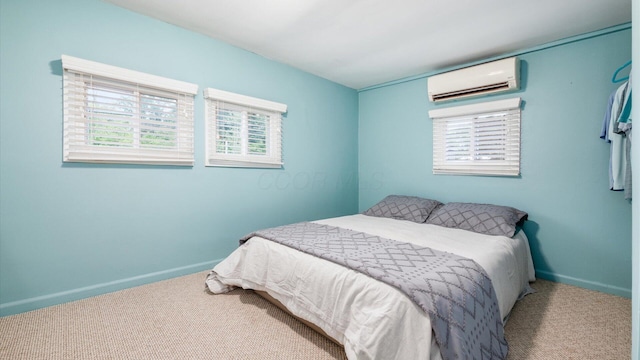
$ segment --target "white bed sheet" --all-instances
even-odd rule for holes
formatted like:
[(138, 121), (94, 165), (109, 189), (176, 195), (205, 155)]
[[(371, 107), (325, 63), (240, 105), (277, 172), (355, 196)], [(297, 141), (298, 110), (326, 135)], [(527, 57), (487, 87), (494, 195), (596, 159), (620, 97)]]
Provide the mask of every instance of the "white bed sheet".
[[(343, 344), (348, 359), (441, 359), (440, 352), (434, 341), (428, 315), (399, 290), (365, 275), (336, 264), (273, 242), (256, 237), (234, 251), (231, 255), (214, 267), (214, 274), (207, 279), (207, 286), (213, 293), (223, 293), (238, 287), (265, 291), (284, 305), (294, 314), (317, 325), (329, 335)], [(528, 241), (524, 233), (520, 232), (512, 238), (479, 234), (467, 231), (386, 218), (372, 217), (358, 214), (315, 222), (345, 228), (454, 253), (473, 259), (484, 268), (491, 279), (496, 292), (502, 317), (506, 317), (519, 296), (535, 278)]]

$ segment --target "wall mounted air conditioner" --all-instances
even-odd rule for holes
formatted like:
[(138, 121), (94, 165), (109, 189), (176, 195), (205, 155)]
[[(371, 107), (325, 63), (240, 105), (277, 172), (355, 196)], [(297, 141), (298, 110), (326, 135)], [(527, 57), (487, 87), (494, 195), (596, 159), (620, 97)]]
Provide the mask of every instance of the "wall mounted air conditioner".
[(519, 60), (515, 57), (513, 57), (477, 65), (432, 76), (428, 78), (428, 95), (430, 101), (437, 102), (495, 93), (515, 90), (519, 89)]

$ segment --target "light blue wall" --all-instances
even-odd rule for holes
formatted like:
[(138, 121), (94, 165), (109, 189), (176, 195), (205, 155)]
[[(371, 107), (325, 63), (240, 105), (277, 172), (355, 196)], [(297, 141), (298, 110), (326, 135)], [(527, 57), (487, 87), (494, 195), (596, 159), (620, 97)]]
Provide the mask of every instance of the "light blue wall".
[[(611, 83), (612, 72), (631, 58), (631, 30), (627, 27), (623, 30), (579, 41), (521, 54), (522, 90), (515, 94), (488, 97), (440, 105), (428, 102), (425, 77), (359, 92), (359, 210), (365, 210), (388, 194), (408, 194), (433, 198), (441, 201), (484, 202), (512, 206), (526, 211), (530, 214), (525, 230), (531, 242), (533, 258), (539, 277), (631, 297), (631, 207), (620, 192), (609, 191), (607, 170), (609, 153), (608, 146), (599, 137), (604, 112), (609, 95), (617, 85)], [(427, 112), (431, 109), (510, 97), (521, 96), (524, 102), (522, 114), (522, 153), (521, 178), (432, 175), (432, 124)]]
[[(97, 0), (37, 1), (1, 0), (0, 7), (0, 222), (0, 314), (5, 315), (209, 268), (236, 248), (238, 237), (258, 228), (357, 212), (357, 92), (211, 39)], [(201, 90), (196, 99), (196, 165), (192, 168), (62, 164), (62, 98), (61, 53), (77, 57), (198, 84)], [(285, 169), (279, 170), (204, 168), (204, 116), (202, 91), (207, 86), (288, 104), (288, 112), (283, 124)]]
[[(390, 193), (416, 194), (451, 201), (493, 202), (518, 207), (529, 212), (531, 218), (525, 229), (530, 237), (539, 276), (622, 295), (629, 296), (631, 289), (631, 210), (620, 194), (606, 190), (607, 146), (597, 137), (606, 99), (615, 86), (609, 82), (612, 71), (630, 58), (631, 31), (627, 30), (522, 55), (524, 89), (517, 94), (524, 99), (522, 178), (433, 176), (431, 172), (431, 124), (426, 111), (437, 107), (427, 102), (425, 78), (360, 93), (200, 35), (94, 0), (74, 0), (49, 2), (0, 0), (0, 268), (0, 315), (10, 314), (209, 268), (235, 248), (237, 237), (257, 228), (297, 221), (347, 214), (363, 210)], [(199, 84), (289, 104), (284, 124), (285, 170), (204, 168), (203, 102), (201, 92), (196, 99), (196, 166), (189, 168), (62, 164), (62, 103), (61, 53)], [(634, 325), (637, 332), (639, 314), (636, 306)]]

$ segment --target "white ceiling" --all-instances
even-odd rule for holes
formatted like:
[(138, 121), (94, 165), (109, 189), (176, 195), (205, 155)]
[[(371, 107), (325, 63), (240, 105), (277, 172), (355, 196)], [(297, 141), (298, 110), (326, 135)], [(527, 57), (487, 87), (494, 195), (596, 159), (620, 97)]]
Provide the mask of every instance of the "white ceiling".
[(211, 37), (344, 85), (357, 89), (521, 50), (557, 40), (625, 23), (631, 22), (631, 0), (363, 0), (183, 0), (179, 1), (155, 0), (105, 0), (111, 3)]

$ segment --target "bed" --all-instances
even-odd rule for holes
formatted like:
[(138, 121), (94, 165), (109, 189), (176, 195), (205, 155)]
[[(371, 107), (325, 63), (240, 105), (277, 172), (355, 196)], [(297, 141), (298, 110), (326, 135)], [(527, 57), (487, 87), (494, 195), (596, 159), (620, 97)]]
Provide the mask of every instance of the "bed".
[[(206, 279), (206, 288), (213, 293), (225, 293), (237, 287), (256, 290), (295, 316), (307, 322), (343, 346), (348, 359), (440, 359), (444, 357), (432, 329), (434, 324), (423, 308), (395, 286), (383, 282), (363, 273), (251, 233), (241, 246), (213, 269)], [(474, 260), (485, 272), (493, 286), (502, 325), (516, 301), (531, 291), (528, 283), (535, 280), (527, 236), (518, 227), (527, 217), (526, 213), (513, 208), (483, 204), (455, 203), (443, 204), (434, 200), (394, 195), (386, 198), (364, 213), (315, 221), (317, 225), (363, 233), (452, 254)]]

